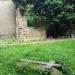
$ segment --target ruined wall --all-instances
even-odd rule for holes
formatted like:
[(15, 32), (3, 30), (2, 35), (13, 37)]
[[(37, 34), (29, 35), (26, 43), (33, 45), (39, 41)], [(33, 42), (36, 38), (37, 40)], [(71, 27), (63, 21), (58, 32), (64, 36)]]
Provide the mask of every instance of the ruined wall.
[(19, 9), (17, 9), (17, 14), (16, 21), (17, 25), (16, 30), (16, 34), (18, 39), (26, 41), (29, 40), (42, 40), (46, 38), (46, 30), (44, 29), (39, 28), (29, 27), (27, 25), (27, 18), (24, 16), (23, 18), (20, 14)]
[(13, 4), (12, 0), (0, 0), (0, 38), (3, 37), (10, 37), (15, 35), (16, 31), (16, 11), (14, 3)]
[(27, 18), (26, 17), (22, 17), (19, 11), (19, 9), (16, 11), (14, 3), (13, 4), (12, 0), (0, 0), (0, 38), (5, 37), (12, 37), (16, 36), (17, 39), (24, 40), (40, 40), (45, 39), (45, 29), (41, 29), (41, 28), (36, 29), (33, 27), (28, 27), (27, 24)]

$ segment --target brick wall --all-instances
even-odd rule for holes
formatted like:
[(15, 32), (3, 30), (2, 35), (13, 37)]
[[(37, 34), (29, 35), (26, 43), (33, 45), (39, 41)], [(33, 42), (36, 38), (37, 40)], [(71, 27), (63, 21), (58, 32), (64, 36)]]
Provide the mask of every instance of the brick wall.
[(42, 40), (46, 38), (46, 33), (45, 29), (40, 28), (28, 27), (27, 24), (27, 18), (24, 16), (23, 18), (20, 14), (19, 9), (17, 9), (16, 24), (17, 22), (16, 29), (16, 35), (19, 40), (27, 41), (28, 40)]

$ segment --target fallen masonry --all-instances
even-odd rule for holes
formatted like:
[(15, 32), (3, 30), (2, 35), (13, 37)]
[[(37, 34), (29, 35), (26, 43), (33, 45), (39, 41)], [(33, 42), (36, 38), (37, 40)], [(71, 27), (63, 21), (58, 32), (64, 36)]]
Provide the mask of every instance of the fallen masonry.
[[(63, 75), (62, 72), (62, 65), (60, 64), (56, 64), (55, 61), (46, 62), (40, 61), (36, 61), (23, 59), (19, 59), (17, 62), (16, 67), (17, 65), (17, 72), (21, 72), (22, 74), (22, 72), (26, 74), (25, 75), (27, 75), (28, 74), (29, 75), (27, 72), (29, 71), (30, 72), (34, 72), (34, 74), (31, 75), (62, 75)], [(37, 74), (36, 73), (37, 71), (39, 73)], [(40, 73), (41, 73), (42, 74), (40, 74)]]

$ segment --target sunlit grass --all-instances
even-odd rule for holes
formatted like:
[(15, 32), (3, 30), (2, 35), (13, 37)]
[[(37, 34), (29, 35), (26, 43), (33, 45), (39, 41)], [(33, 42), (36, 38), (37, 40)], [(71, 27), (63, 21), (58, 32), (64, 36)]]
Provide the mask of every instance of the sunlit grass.
[(46, 43), (32, 44), (27, 44), (19, 45), (21, 44), (16, 45), (12, 45), (10, 46), (3, 43), (3, 46), (1, 42), (0, 44), (0, 75), (19, 75), (16, 71), (16, 62), (17, 60), (22, 58), (23, 59), (28, 59), (39, 60), (46, 61), (55, 60), (62, 64), (64, 66), (68, 73), (66, 74), (69, 75), (75, 75), (75, 40), (70, 40), (66, 41), (59, 41), (48, 43), (50, 42)]

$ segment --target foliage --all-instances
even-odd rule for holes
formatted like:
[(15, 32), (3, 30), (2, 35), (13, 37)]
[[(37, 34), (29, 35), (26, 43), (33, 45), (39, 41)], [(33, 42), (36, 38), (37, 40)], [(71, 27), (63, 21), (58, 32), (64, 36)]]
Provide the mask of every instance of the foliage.
[[(37, 20), (38, 20), (39, 17), (34, 15), (34, 16), (27, 16), (27, 22), (28, 24), (27, 24), (29, 27), (39, 27), (39, 25), (38, 22), (36, 23)], [(37, 24), (35, 25), (35, 24)]]
[[(45, 25), (47, 29), (48, 27), (49, 32), (52, 32), (52, 34), (54, 37), (63, 36), (65, 33), (66, 35), (66, 33), (68, 30), (73, 28), (74, 27), (73, 24), (75, 24), (74, 22), (75, 20), (74, 5), (73, 3), (65, 3), (64, 1), (60, 0), (48, 0), (40, 1), (38, 0), (35, 4), (33, 10), (33, 12), (37, 14), (40, 18), (45, 20), (46, 21)], [(43, 19), (42, 17), (43, 15)]]
[[(25, 15), (26, 11), (28, 8), (25, 7), (30, 4), (30, 5), (34, 5), (33, 6), (31, 9), (30, 7), (31, 11), (29, 11), (31, 16), (30, 15), (31, 19), (33, 16), (33, 20), (32, 21), (28, 19), (28, 24), (34, 26), (35, 27), (39, 27), (40, 26), (45, 27), (49, 32), (53, 32), (51, 33), (50, 34), (54, 37), (63, 36), (64, 35), (68, 32), (73, 32), (71, 31), (75, 28), (74, 23), (75, 25), (75, 4), (74, 4), (71, 2), (66, 2), (63, 0), (15, 0), (17, 5), (18, 6), (19, 6), (21, 11), (24, 12)], [(38, 16), (36, 17), (34, 19), (34, 16)]]

